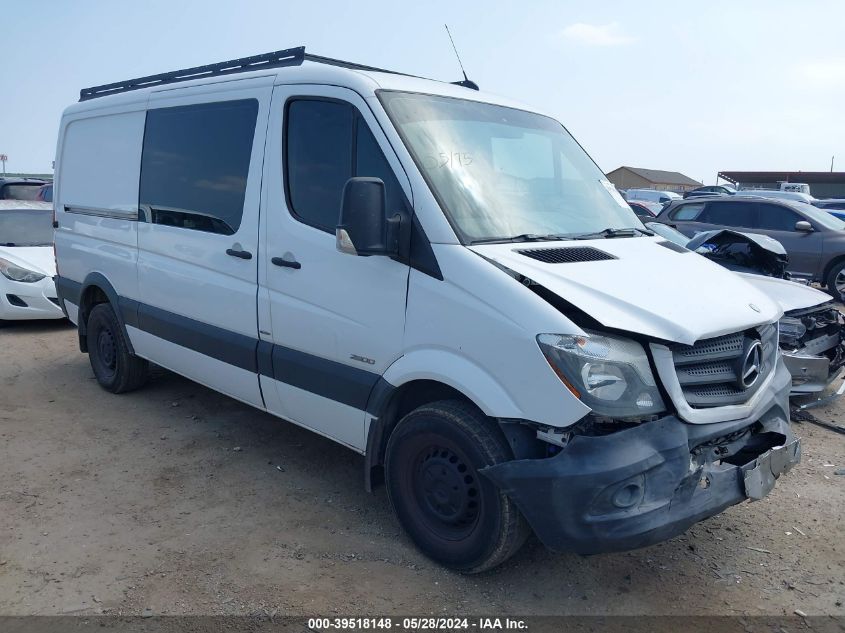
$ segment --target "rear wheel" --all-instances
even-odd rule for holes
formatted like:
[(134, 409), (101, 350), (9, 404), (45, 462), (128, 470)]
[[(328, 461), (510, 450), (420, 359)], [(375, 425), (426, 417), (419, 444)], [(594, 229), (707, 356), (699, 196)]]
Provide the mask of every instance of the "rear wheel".
[(443, 565), (465, 573), (477, 573), (494, 567), (513, 555), (523, 544), (528, 533), (527, 525), (513, 502), (478, 470), (513, 458), (510, 447), (497, 425), (471, 406), (459, 401), (442, 401), (414, 409), (400, 421), (389, 439), (385, 465), (388, 495), (399, 520), (414, 542), (426, 555)]
[(113, 393), (120, 393), (130, 391), (139, 387), (147, 380), (148, 362), (130, 353), (121, 327), (113, 310), (109, 304), (102, 303), (94, 306), (89, 315), (87, 323), (87, 344), (90, 363), (99, 384), (105, 389)]
[(834, 265), (828, 275), (826, 282), (827, 287), (829, 291), (838, 302), (845, 302), (845, 260)]

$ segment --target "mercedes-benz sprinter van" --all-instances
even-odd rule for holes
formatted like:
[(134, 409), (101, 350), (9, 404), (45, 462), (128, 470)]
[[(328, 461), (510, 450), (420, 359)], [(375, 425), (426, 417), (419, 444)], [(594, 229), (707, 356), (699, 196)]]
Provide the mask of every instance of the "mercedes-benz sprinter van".
[(531, 530), (550, 548), (586, 554), (642, 547), (671, 537), (736, 503), (763, 498), (801, 454), (789, 425), (790, 376), (778, 354), (779, 306), (742, 278), (647, 231), (601, 171), (562, 125), (546, 114), (476, 90), (469, 81), (454, 85), (309, 55), (301, 48), (86, 89), (62, 117), (57, 149), (55, 196), (58, 294), (101, 387), (117, 394), (141, 387), (150, 361), (364, 454), (366, 486), (385, 482), (391, 503), (409, 536), (424, 553), (444, 565), (470, 573), (488, 569), (513, 555)]

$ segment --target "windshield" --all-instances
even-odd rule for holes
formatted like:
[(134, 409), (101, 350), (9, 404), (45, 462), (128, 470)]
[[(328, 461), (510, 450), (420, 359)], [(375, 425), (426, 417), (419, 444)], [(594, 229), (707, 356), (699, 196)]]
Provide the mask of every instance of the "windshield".
[(833, 230), (845, 230), (845, 222), (826, 211), (809, 204), (800, 202), (795, 204), (795, 208), (799, 209), (808, 219), (818, 223), (827, 228)]
[(460, 99), (402, 92), (380, 91), (379, 97), (459, 237), (466, 243), (524, 238), (549, 239), (630, 227), (642, 230), (643, 225), (601, 171), (560, 123), (544, 116), (520, 110)]
[(52, 210), (6, 210), (0, 211), (0, 246), (45, 246), (53, 243)]

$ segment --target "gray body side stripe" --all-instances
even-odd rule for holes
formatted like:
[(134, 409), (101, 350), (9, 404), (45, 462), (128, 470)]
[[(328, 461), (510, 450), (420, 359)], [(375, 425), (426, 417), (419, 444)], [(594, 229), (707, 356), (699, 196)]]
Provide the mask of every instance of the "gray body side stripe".
[(53, 278), (57, 291), (57, 295), (60, 300), (66, 300), (79, 307), (80, 300), (80, 296), (82, 289), (82, 284), (62, 276), (57, 275)]
[(285, 383), (361, 410), (365, 410), (371, 393), (380, 376), (375, 373), (274, 344), (272, 351), (273, 378)]
[(139, 303), (137, 328), (155, 336), (248, 371), (258, 373), (256, 353), (258, 339), (250, 336), (234, 332), (167, 311), (147, 304)]
[[(124, 323), (158, 337), (245, 370), (271, 378), (378, 416), (393, 388), (376, 373), (275, 344), (205, 323), (124, 297), (118, 296), (118, 307)], [(56, 283), (59, 295), (79, 305), (80, 283), (57, 276)]]

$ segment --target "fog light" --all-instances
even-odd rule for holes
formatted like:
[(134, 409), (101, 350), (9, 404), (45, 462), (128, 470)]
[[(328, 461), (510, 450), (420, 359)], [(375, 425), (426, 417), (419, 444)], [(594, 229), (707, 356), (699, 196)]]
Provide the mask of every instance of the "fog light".
[(631, 482), (622, 486), (613, 494), (612, 501), (617, 508), (624, 509), (632, 507), (640, 503), (644, 494), (644, 486), (639, 482)]

